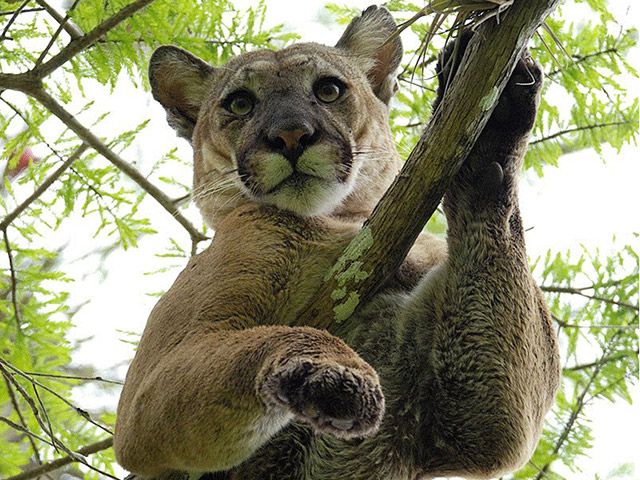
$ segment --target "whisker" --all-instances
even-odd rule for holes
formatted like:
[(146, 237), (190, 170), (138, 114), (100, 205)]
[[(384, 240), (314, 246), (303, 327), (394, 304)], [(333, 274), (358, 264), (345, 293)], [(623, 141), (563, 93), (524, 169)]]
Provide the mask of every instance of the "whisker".
[(193, 191), (192, 192), (192, 198), (196, 199), (197, 198), (199, 199), (218, 194), (231, 189), (235, 186), (235, 182), (231, 179), (226, 178), (222, 178), (201, 186)]

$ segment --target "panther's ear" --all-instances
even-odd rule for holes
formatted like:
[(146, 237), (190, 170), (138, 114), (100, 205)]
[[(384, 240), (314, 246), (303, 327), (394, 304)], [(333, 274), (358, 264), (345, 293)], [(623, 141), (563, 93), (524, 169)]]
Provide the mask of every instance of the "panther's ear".
[(402, 44), (399, 37), (387, 41), (397, 28), (396, 22), (388, 10), (374, 5), (363, 11), (360, 17), (355, 18), (349, 25), (336, 45), (336, 48), (346, 50), (357, 64), (361, 70), (367, 74), (374, 93), (387, 105), (397, 89), (397, 82), (394, 74), (400, 64), (403, 51)]
[(200, 108), (209, 90), (215, 69), (194, 55), (178, 47), (165, 45), (155, 50), (151, 57), (149, 64), (149, 79), (153, 96), (166, 110), (168, 123), (176, 130), (177, 134), (191, 142), (194, 129)]

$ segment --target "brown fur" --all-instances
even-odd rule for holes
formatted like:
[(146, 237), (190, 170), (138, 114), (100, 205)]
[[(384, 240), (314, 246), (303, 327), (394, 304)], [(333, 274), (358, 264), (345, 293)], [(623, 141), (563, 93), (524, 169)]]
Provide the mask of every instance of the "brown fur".
[[(399, 165), (388, 126), (388, 103), (395, 86), (393, 75), (402, 53), (399, 41), (384, 43), (395, 24), (386, 10), (371, 7), (355, 20), (335, 48), (303, 43), (275, 52), (255, 52), (238, 57), (217, 69), (174, 47), (161, 47), (151, 59), (150, 77), (155, 97), (166, 107), (170, 124), (193, 143), (195, 155), (194, 198), (217, 234), (209, 248), (192, 259), (152, 312), (126, 379), (118, 409), (114, 450), (121, 465), (140, 476), (183, 480), (188, 472), (208, 472), (209, 479), (414, 479), (445, 475), (488, 477), (514, 470), (529, 458), (539, 438), (544, 414), (552, 404), (559, 377), (557, 346), (544, 302), (529, 273), (517, 200), (516, 180), (535, 113), (540, 82), (540, 70), (529, 58), (522, 59), (495, 113), (444, 200), (449, 227), (447, 244), (423, 234), (393, 281), (333, 334), (295, 324), (296, 315), (312, 300), (325, 275), (394, 177)], [(327, 79), (341, 89), (339, 99), (324, 104), (316, 86)], [(450, 46), (441, 58), (439, 104), (452, 67)], [(229, 106), (238, 96), (252, 105), (248, 115)], [(533, 82), (518, 81), (522, 75), (531, 75)]]

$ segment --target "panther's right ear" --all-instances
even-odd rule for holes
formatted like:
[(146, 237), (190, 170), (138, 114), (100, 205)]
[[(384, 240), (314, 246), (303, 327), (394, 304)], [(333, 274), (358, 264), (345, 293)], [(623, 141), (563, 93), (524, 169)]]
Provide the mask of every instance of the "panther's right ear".
[(361, 15), (352, 20), (335, 47), (346, 51), (358, 66), (367, 76), (373, 91), (384, 103), (388, 105), (397, 88), (396, 70), (400, 64), (403, 53), (402, 43), (399, 37), (389, 38), (397, 31), (397, 25), (392, 15), (386, 8), (373, 5), (364, 10)]
[(215, 69), (197, 57), (182, 49), (174, 46), (165, 45), (160, 47), (153, 52), (149, 64), (149, 80), (153, 96), (166, 110), (168, 123), (176, 130), (177, 134), (191, 142), (194, 129), (200, 108), (205, 99), (211, 84)]

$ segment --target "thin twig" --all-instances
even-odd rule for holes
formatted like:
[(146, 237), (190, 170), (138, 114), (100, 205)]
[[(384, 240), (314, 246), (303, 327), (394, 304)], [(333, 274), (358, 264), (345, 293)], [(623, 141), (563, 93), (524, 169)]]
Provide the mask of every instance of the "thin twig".
[[(6, 478), (1, 480), (29, 480), (37, 477), (43, 474), (54, 471), (67, 465), (76, 462), (76, 458), (71, 456), (67, 456), (62, 458), (54, 460), (48, 463)], [(107, 439), (97, 442), (82, 448), (75, 452), (78, 455), (87, 456), (107, 449), (111, 447), (113, 443), (113, 438), (107, 438)]]
[(42, 52), (38, 58), (35, 63), (35, 67), (37, 67), (41, 64), (58, 37), (61, 33), (65, 26), (68, 22), (70, 17), (70, 13), (75, 9), (80, 0), (75, 0), (74, 2), (68, 10), (65, 16), (59, 23), (58, 27), (52, 36), (49, 42)]
[[(586, 55), (578, 57), (571, 57), (575, 60), (564, 68), (566, 68), (578, 65), (587, 61), (594, 57), (595, 57), (611, 53), (618, 53), (618, 48), (612, 47), (607, 49), (599, 51)], [(566, 69), (555, 69), (544, 76), (551, 77), (556, 75)]]
[(61, 25), (63, 25), (64, 30), (68, 33), (72, 40), (78, 39), (84, 35), (82, 31), (75, 25), (68, 21), (65, 21), (65, 17), (61, 14), (44, 0), (36, 0), (36, 2), (43, 7), (43, 9)]
[[(584, 400), (592, 385), (598, 377), (603, 366), (609, 356), (609, 352), (615, 338), (620, 335), (621, 330), (614, 334), (605, 348), (602, 355), (597, 361), (596, 365), (585, 386), (576, 399), (575, 404), (569, 417), (552, 450), (551, 455), (552, 460), (558, 454), (563, 445), (567, 440), (579, 415), (588, 402)], [(551, 460), (540, 469), (538, 474), (534, 480), (541, 480), (546, 474), (551, 465)]]
[(123, 382), (118, 381), (114, 380), (105, 379), (99, 376), (95, 377), (80, 376), (66, 375), (54, 374), (50, 374), (35, 372), (25, 372), (25, 374), (32, 376), (37, 376), (56, 379), (82, 380), (85, 381), (96, 381), (118, 385), (123, 385)]
[(120, 10), (112, 16), (105, 20), (85, 35), (72, 41), (57, 54), (46, 62), (38, 66), (31, 71), (37, 78), (42, 79), (64, 64), (76, 55), (95, 43), (104, 35), (135, 14), (156, 0), (137, 0), (128, 5)]
[(43, 8), (25, 8), (19, 11), (17, 10), (12, 11), (8, 11), (0, 12), (0, 16), (6, 16), (13, 15), (17, 12), (20, 14), (28, 13), (32, 13), (42, 11), (45, 9)]
[(561, 326), (564, 328), (590, 329), (600, 329), (625, 330), (638, 329), (638, 325), (604, 325), (600, 324), (596, 325), (583, 325), (562, 323)]
[(22, 324), (18, 303), (17, 292), (17, 280), (15, 267), (11, 247), (6, 228), (5, 227), (2, 231), (4, 239), (5, 247), (9, 262), (11, 282), (11, 286), (12, 302), (14, 311), (14, 315), (17, 326), (18, 332), (21, 332)]
[(31, 195), (10, 213), (6, 215), (0, 223), (0, 230), (4, 231), (13, 221), (47, 190), (74, 162), (80, 158), (89, 147), (85, 142), (76, 149), (62, 165), (39, 186)]
[(22, 4), (18, 8), (18, 9), (14, 11), (12, 17), (11, 17), (0, 35), (0, 41), (8, 39), (11, 39), (11, 37), (8, 37), (7, 34), (11, 26), (15, 21), (29, 2), (31, 0), (24, 0)]
[(3, 416), (0, 416), (0, 421), (1, 421), (8, 425), (12, 428), (28, 436), (38, 440), (51, 446), (55, 447), (54, 443), (47, 439), (37, 434), (18, 424)]
[(55, 449), (59, 454), (59, 450), (57, 445), (58, 443), (56, 436), (55, 436), (53, 427), (47, 410), (41, 398), (37, 388), (35, 384), (31, 384), (37, 401), (45, 421), (46, 421), (46, 429), (43, 423), (39, 422), (40, 426), (45, 433), (47, 433), (52, 440)]
[(0, 369), (3, 366), (11, 370), (28, 381), (32, 384), (45, 390), (59, 399), (64, 403), (76, 411), (76, 413), (83, 417), (83, 418), (97, 427), (110, 434), (113, 435), (113, 432), (108, 428), (93, 420), (88, 412), (76, 406), (59, 393), (34, 379), (19, 369), (0, 357)]
[(38, 407), (33, 399), (26, 391), (22, 385), (14, 378), (12, 373), (2, 364), (4, 363), (0, 361), (0, 370), (3, 374), (16, 389), (20, 394), (29, 406), (34, 416), (38, 421), (39, 417), (39, 411)]
[(540, 286), (540, 289), (545, 292), (554, 293), (564, 293), (576, 295), (581, 296), (588, 299), (593, 300), (599, 301), (635, 311), (638, 311), (638, 307), (639, 306), (617, 301), (607, 298), (596, 295), (592, 295), (586, 294), (580, 289), (576, 289), (569, 287), (547, 286)]
[(528, 463), (529, 464), (535, 468), (533, 469), (535, 469), (547, 479), (550, 480), (555, 480), (560, 477), (557, 477), (554, 473), (554, 477), (556, 478), (551, 478), (548, 474), (548, 472), (543, 472), (541, 468), (537, 466), (534, 462), (530, 460)]
[(579, 371), (584, 370), (595, 367), (599, 363), (605, 364), (633, 356), (638, 356), (639, 352), (637, 348), (634, 352), (622, 352), (617, 355), (612, 355), (608, 357), (601, 361), (600, 360), (592, 362), (582, 364), (578, 364), (573, 366), (563, 368), (564, 371)]
[[(48, 435), (51, 440), (46, 442), (58, 451), (58, 441), (53, 432), (53, 429), (47, 413), (43, 403), (39, 396), (34, 384), (33, 386), (39, 406), (20, 384), (4, 366), (0, 363), (0, 370), (2, 371), (3, 375), (18, 391), (30, 407), (35, 419), (42, 431)], [(47, 423), (47, 426), (41, 418), (41, 411), (44, 415)], [(67, 448), (62, 445), (62, 449)], [(41, 439), (39, 436), (35, 438)]]
[(636, 375), (632, 375), (632, 374), (628, 372), (623, 375), (595, 392), (585, 401), (585, 404), (589, 404), (595, 399), (603, 394), (609, 390), (613, 389), (615, 386), (632, 378), (635, 379)]
[[(0, 416), (0, 421), (7, 424), (12, 428), (36, 439), (44, 443), (54, 447), (59, 447), (67, 453), (67, 458), (72, 460), (66, 463), (76, 462), (81, 463), (90, 469), (115, 480), (120, 480), (119, 478), (95, 467), (85, 460), (80, 452), (74, 452), (59, 441), (53, 437), (52, 442), (34, 433), (18, 424), (3, 416)], [(29, 471), (30, 472), (39, 471), (33, 476), (38, 476), (42, 474), (60, 467), (60, 466), (46, 470), (44, 464)], [(5, 480), (17, 478), (33, 478), (32, 476), (20, 477), (20, 474)], [(52, 462), (46, 465), (51, 465)]]
[(193, 242), (197, 243), (209, 239), (196, 229), (181, 213), (170, 198), (159, 188), (149, 181), (136, 169), (103, 143), (95, 134), (85, 127), (47, 92), (41, 87), (27, 93), (37, 100), (46, 108), (63, 122), (67, 127), (124, 173), (150, 195), (174, 217), (189, 233)]
[(529, 145), (534, 145), (548, 141), (556, 138), (562, 136), (581, 131), (590, 130), (609, 127), (631, 124), (633, 122), (627, 121), (617, 121), (615, 122), (611, 122), (588, 125), (580, 126), (575, 127), (559, 131), (544, 137), (530, 141)]
[[(33, 400), (24, 389), (16, 380), (8, 370), (9, 369), (31, 382), (35, 390), (37, 386), (46, 390), (62, 400), (67, 404), (73, 408), (82, 416), (93, 424), (113, 435), (109, 430), (90, 419), (87, 413), (74, 406), (56, 392), (41, 384), (29, 377), (11, 364), (0, 358), (0, 370), (18, 390), (30, 406), (37, 422), (42, 431), (49, 435), (50, 441), (31, 432), (25, 429), (7, 419), (0, 417), (0, 420), (13, 424), (12, 427), (29, 435), (32, 435), (39, 440), (65, 452), (66, 454), (75, 458), (75, 460), (85, 465), (89, 468), (97, 472), (114, 479), (119, 480), (118, 478), (93, 466), (55, 437), (49, 421), (49, 427), (41, 420), (38, 408)], [(46, 411), (36, 389), (36, 394), (42, 408), (46, 416)]]
[[(21, 425), (27, 430), (28, 427), (26, 420), (22, 412), (9, 377), (7, 373), (1, 372), (8, 390), (11, 403), (18, 416)], [(43, 464), (40, 456), (39, 451), (33, 437), (27, 435), (28, 440), (34, 453), (34, 456), (38, 464)]]

